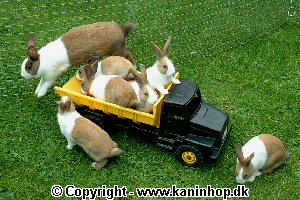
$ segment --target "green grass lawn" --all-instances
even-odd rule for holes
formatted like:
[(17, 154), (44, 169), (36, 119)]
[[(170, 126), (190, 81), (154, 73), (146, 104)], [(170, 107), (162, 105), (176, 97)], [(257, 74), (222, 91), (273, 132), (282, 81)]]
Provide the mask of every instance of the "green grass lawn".
[[(205, 57), (194, 55), (192, 60), (182, 60), (184, 56), (180, 56), (180, 49), (187, 49), (184, 41), (179, 41), (175, 39), (170, 50), (175, 62), (180, 63), (179, 68), (182, 76), (196, 82), (199, 86), (205, 99), (214, 105), (230, 114), (234, 129), (220, 158), (216, 163), (206, 163), (198, 168), (191, 168), (181, 165), (175, 158), (174, 154), (151, 143), (131, 132), (121, 131), (111, 132), (111, 136), (125, 152), (119, 159), (112, 160), (104, 169), (97, 171), (91, 167), (92, 159), (77, 146), (71, 151), (66, 149), (67, 141), (60, 132), (56, 117), (57, 111), (56, 102), (59, 98), (52, 88), (45, 97), (39, 99), (34, 96), (34, 92), (39, 80), (26, 81), (21, 79), (19, 66), (26, 54), (25, 49), (13, 44), (13, 36), (19, 39), (25, 39), (24, 35), (13, 34), (10, 41), (1, 42), (1, 46), (5, 49), (10, 49), (5, 45), (10, 45), (13, 52), (17, 51), (18, 55), (13, 55), (8, 51), (2, 51), (3, 57), (8, 59), (0, 59), (0, 73), (1, 87), (3, 94), (0, 100), (0, 114), (1, 118), (0, 133), (0, 199), (53, 199), (50, 192), (51, 186), (57, 184), (62, 186), (73, 185), (77, 187), (100, 187), (104, 185), (111, 188), (115, 185), (126, 186), (130, 192), (139, 187), (169, 187), (173, 185), (181, 187), (207, 186), (233, 188), (237, 186), (235, 179), (235, 171), (236, 157), (234, 151), (235, 143), (245, 143), (252, 137), (261, 133), (272, 133), (282, 139), (291, 155), (286, 164), (270, 174), (257, 178), (255, 182), (246, 185), (250, 190), (250, 199), (299, 199), (300, 195), (299, 185), (300, 175), (300, 116), (299, 112), (300, 86), (300, 24), (291, 20), (283, 25), (270, 34), (223, 54), (219, 54), (213, 57)], [(154, 59), (154, 55), (151, 51), (151, 47), (142, 43), (143, 33), (139, 32), (137, 38), (133, 33), (128, 39), (132, 39), (133, 46), (132, 50), (138, 61), (151, 65)], [(55, 85), (62, 86), (74, 72), (74, 69), (62, 75)], [(39, 34), (40, 38), (51, 38), (60, 34), (44, 32)], [(149, 57), (139, 59), (143, 55), (139, 45), (149, 49)], [(39, 41), (39, 46), (46, 43), (47, 39)], [(61, 34), (69, 27), (62, 26)], [(3, 25), (0, 33), (7, 33)], [(193, 41), (185, 40), (189, 45)], [(139, 199), (133, 196), (128, 199)], [(1, 23), (5, 24), (7, 20)], [(59, 199), (68, 199), (64, 197)]]

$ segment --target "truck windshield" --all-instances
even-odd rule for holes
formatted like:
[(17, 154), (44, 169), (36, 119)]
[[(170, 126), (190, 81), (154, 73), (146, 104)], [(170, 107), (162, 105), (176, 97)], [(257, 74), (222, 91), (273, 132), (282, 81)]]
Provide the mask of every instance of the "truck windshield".
[(197, 90), (194, 95), (186, 106), (187, 111), (190, 118), (193, 117), (194, 113), (200, 108), (201, 104), (201, 95), (199, 90)]

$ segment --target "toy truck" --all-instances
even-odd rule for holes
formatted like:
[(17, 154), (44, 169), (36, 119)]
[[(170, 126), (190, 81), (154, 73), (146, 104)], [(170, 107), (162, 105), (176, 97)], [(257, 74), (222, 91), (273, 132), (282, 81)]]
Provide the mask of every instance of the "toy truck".
[[(177, 85), (171, 84), (167, 87), (169, 94), (161, 96), (155, 104), (153, 108), (153, 113), (145, 113), (132, 109), (123, 107), (87, 96), (80, 93), (81, 81), (77, 80), (74, 75), (62, 88), (56, 86), (54, 91), (61, 96), (69, 96), (77, 106), (77, 111), (83, 115), (89, 118), (105, 129), (111, 126), (117, 126), (138, 132), (143, 132), (157, 145), (170, 150), (175, 153), (178, 160), (188, 166), (199, 166), (206, 160), (216, 160), (219, 156), (230, 134), (232, 126), (229, 121), (229, 114), (223, 112), (210, 104), (202, 98), (198, 85), (192, 81), (181, 78), (181, 84)], [(179, 78), (180, 74), (178, 72), (174, 77)]]

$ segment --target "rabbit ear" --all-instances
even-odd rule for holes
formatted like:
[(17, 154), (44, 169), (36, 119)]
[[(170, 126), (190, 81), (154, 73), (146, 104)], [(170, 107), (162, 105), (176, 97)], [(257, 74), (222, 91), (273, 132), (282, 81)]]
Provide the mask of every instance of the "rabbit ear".
[(153, 88), (156, 93), (157, 93), (158, 97), (160, 97), (162, 95), (160, 91), (156, 88)]
[(152, 46), (158, 60), (159, 59), (163, 57), (163, 55), (161, 49), (153, 42), (152, 41)]
[(98, 60), (96, 59), (91, 66), (92, 72), (92, 74), (95, 74), (97, 72), (98, 66)]
[(165, 56), (169, 55), (168, 54), (168, 50), (170, 46), (171, 42), (171, 37), (169, 36), (167, 40), (163, 49), (162, 55)]
[(70, 110), (71, 104), (71, 100), (69, 97), (65, 102), (65, 106), (66, 110)]
[(65, 102), (61, 101), (59, 103), (60, 108), (62, 111), (66, 111), (70, 110), (71, 104), (71, 100), (69, 97)]
[(28, 48), (28, 52), (29, 58), (33, 61), (38, 61), (39, 59), (39, 55), (36, 49), (34, 49), (36, 48), (32, 46)]
[(145, 65), (141, 65), (140, 67), (143, 81), (144, 83), (144, 85), (149, 84), (149, 83), (147, 79), (146, 66)]
[(68, 98), (65, 102), (65, 106), (66, 110), (70, 110), (72, 102), (70, 98)]
[(84, 69), (86, 76), (87, 79), (91, 79), (91, 78), (97, 71), (98, 65), (98, 61), (96, 60), (97, 61), (93, 61), (95, 62), (91, 64), (87, 64), (84, 68)]
[(28, 40), (28, 48), (32, 46), (35, 47), (36, 47), (36, 44), (34, 38), (32, 34), (30, 34)]
[(61, 110), (61, 111), (65, 111), (65, 104), (63, 102), (59, 102), (59, 106)]
[(96, 56), (92, 56), (88, 59), (87, 63), (89, 64), (93, 64), (96, 60), (97, 61), (98, 58)]
[(32, 35), (30, 35), (28, 41), (28, 52), (29, 58), (33, 61), (38, 61), (39, 59), (39, 55), (37, 51), (35, 41)]
[(133, 74), (134, 78), (138, 84), (140, 86), (138, 87), (143, 87), (144, 83), (144, 80), (143, 82), (142, 78), (135, 70), (131, 69), (130, 70), (132, 74)]
[(235, 148), (236, 154), (240, 163), (243, 163), (244, 162), (244, 158), (242, 150), (242, 148), (241, 144), (237, 144)]
[(86, 78), (90, 78), (90, 77), (92, 73), (91, 64), (90, 66), (89, 64), (85, 66), (84, 69), (86, 76)]
[(247, 157), (244, 161), (244, 165), (248, 166), (249, 165), (251, 161), (254, 156), (254, 153), (251, 154), (251, 155)]

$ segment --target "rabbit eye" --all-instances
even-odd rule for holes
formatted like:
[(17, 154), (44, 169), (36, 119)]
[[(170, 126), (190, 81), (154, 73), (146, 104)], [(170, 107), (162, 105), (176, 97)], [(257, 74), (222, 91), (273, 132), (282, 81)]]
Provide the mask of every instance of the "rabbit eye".
[(146, 92), (143, 94), (146, 96), (150, 95)]
[(162, 65), (164, 66), (162, 67), (166, 69), (168, 67), (166, 65)]
[(244, 174), (243, 177), (244, 179), (248, 177), (248, 174)]
[(28, 71), (32, 69), (32, 65), (33, 64), (29, 63), (27, 65), (26, 63), (25, 69)]

